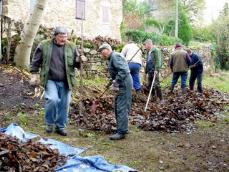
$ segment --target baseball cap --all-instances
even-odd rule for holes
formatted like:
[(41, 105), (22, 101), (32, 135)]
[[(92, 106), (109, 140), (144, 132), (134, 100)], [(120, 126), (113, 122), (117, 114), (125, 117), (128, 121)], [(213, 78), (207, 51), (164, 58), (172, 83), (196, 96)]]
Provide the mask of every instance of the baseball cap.
[(110, 45), (107, 43), (103, 43), (99, 48), (97, 51), (100, 52), (104, 49), (112, 49)]
[(68, 33), (67, 28), (61, 26), (57, 26), (59, 27), (56, 27), (54, 31), (54, 35), (61, 34), (67, 34)]

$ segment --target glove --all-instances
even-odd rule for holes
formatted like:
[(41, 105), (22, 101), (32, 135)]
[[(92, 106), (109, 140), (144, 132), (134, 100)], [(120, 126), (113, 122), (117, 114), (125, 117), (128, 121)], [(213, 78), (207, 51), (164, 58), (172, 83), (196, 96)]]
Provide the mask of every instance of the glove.
[(113, 80), (112, 83), (112, 90), (118, 91), (119, 89), (119, 85), (116, 80)]
[(195, 65), (190, 65), (189, 67), (190, 69), (195, 67), (197, 65), (193, 64)]
[(107, 89), (112, 85), (113, 81), (111, 79), (105, 87)]
[(156, 75), (160, 72), (157, 70), (156, 70), (154, 71), (154, 75)]
[(152, 71), (152, 77), (156, 76), (158, 73), (158, 71), (156, 69), (153, 73)]
[(31, 78), (29, 83), (33, 86), (39, 85), (40, 81), (40, 79), (39, 74), (33, 74), (32, 73)]

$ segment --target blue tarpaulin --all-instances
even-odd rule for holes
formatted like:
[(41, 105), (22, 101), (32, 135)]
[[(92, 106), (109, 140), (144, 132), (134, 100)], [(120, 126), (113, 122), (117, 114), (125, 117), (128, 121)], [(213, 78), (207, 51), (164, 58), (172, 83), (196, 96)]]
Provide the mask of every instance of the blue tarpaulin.
[[(137, 171), (133, 169), (126, 166), (120, 165), (113, 165), (109, 163), (101, 156), (91, 156), (81, 157), (79, 154), (86, 150), (83, 148), (77, 148), (63, 143), (53, 139), (39, 138), (41, 139), (37, 141), (43, 144), (51, 145), (50, 146), (51, 148), (59, 150), (60, 154), (67, 156), (69, 156), (65, 165), (56, 169), (56, 172), (135, 172)], [(27, 132), (24, 131), (21, 127), (16, 124), (11, 124), (6, 128), (0, 128), (0, 132), (3, 132), (8, 135), (16, 137), (22, 141), (27, 141), (31, 139), (41, 136)]]

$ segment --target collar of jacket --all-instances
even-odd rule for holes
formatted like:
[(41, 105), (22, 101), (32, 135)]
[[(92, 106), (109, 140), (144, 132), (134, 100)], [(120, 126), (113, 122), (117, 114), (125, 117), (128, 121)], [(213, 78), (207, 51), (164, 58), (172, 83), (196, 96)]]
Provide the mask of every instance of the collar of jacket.
[(175, 50), (179, 50), (184, 49), (182, 47), (179, 47), (175, 48)]
[(110, 59), (114, 53), (114, 52), (113, 50), (107, 60), (111, 60)]
[(151, 48), (148, 52), (148, 54), (150, 54), (157, 49), (155, 48), (157, 47), (155, 47)]

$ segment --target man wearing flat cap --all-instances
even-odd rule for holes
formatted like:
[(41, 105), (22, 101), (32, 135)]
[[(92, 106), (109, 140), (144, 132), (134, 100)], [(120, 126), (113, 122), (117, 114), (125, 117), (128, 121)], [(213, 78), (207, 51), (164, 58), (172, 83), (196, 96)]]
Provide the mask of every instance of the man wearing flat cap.
[(98, 51), (101, 55), (101, 56), (104, 60), (108, 60), (108, 67), (110, 75), (112, 82), (112, 86), (116, 91), (117, 89), (117, 94), (115, 98), (115, 115), (117, 126), (117, 132), (109, 137), (112, 140), (119, 140), (124, 138), (128, 131), (128, 115), (130, 110), (131, 104), (132, 94), (131, 96), (132, 84), (132, 79), (130, 73), (129, 67), (126, 60), (119, 54), (113, 51), (110, 45), (106, 43), (104, 43), (99, 47)]
[(54, 38), (49, 40), (45, 40), (40, 43), (36, 49), (32, 61), (31, 66), (31, 70), (32, 76), (30, 82), (32, 85), (36, 85), (40, 82), (45, 89), (45, 129), (46, 133), (52, 133), (55, 126), (55, 132), (60, 135), (65, 136), (67, 135), (65, 128), (67, 123), (69, 107), (71, 96), (71, 91), (74, 86), (76, 82), (75, 73), (75, 68), (80, 68), (79, 54), (77, 50), (75, 45), (67, 40), (67, 29), (64, 27), (56, 27), (54, 31)]
[(169, 62), (169, 65), (171, 70), (173, 74), (171, 85), (171, 93), (173, 93), (174, 89), (175, 86), (180, 76), (181, 78), (181, 85), (182, 93), (184, 93), (186, 92), (186, 88), (187, 72), (189, 68), (191, 61), (187, 52), (184, 50), (182, 45), (178, 43), (175, 45), (175, 49), (174, 51), (171, 55)]

